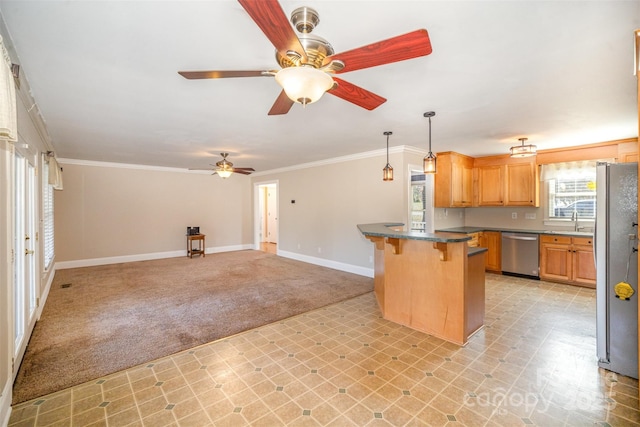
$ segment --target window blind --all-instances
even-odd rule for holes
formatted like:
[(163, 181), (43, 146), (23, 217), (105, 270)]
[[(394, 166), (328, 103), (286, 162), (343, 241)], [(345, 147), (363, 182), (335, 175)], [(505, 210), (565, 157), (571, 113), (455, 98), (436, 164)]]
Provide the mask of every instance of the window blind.
[(54, 193), (53, 186), (49, 184), (48, 175), (49, 177), (49, 163), (45, 161), (44, 164), (44, 172), (42, 176), (43, 212), (43, 235), (44, 256), (43, 261), (45, 270), (49, 269), (55, 255), (54, 248)]

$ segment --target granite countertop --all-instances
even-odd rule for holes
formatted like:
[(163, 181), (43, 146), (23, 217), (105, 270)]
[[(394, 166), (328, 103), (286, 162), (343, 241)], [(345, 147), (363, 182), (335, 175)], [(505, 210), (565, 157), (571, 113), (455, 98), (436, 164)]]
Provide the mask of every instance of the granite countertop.
[(504, 228), (486, 227), (466, 226), (461, 227), (456, 227), (437, 230), (438, 232), (461, 233), (465, 234), (486, 231), (512, 232), (536, 234), (546, 234), (561, 235), (579, 237), (593, 237), (593, 232), (569, 231), (541, 230), (517, 229)]
[(469, 247), (468, 250), (468, 256), (476, 255), (484, 252), (488, 252), (488, 248), (480, 247)]
[(426, 233), (414, 231), (395, 231), (388, 227), (401, 227), (405, 225), (401, 223), (386, 222), (388, 223), (358, 224), (357, 226), (361, 233), (366, 236), (389, 237), (394, 238), (418, 240), (449, 243), (462, 242), (466, 242), (472, 238), (460, 232), (444, 232), (438, 231), (434, 233)]

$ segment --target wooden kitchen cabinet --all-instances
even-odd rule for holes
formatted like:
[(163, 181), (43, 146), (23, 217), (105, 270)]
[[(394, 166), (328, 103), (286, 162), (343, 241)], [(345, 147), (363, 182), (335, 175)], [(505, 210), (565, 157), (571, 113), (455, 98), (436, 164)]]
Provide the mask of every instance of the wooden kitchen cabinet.
[(592, 238), (588, 238), (552, 235), (542, 235), (540, 239), (540, 279), (573, 284), (588, 287), (595, 288), (596, 280), (595, 264), (593, 256), (593, 242)]
[(573, 248), (573, 263), (572, 267), (573, 275), (573, 281), (577, 284), (583, 285), (583, 286), (595, 288), (596, 284), (596, 272), (593, 249), (593, 238), (578, 238), (574, 237), (572, 240)]
[[(538, 168), (534, 161), (514, 161), (510, 159), (499, 158), (487, 161), (491, 164), (483, 164), (476, 166), (478, 179), (477, 184), (478, 206), (539, 206), (539, 189)], [(482, 161), (486, 163), (487, 159), (476, 159), (478, 163)]]
[(501, 232), (497, 231), (483, 231), (480, 235), (480, 246), (488, 249), (487, 254), (485, 257), (485, 271), (501, 272)]
[(514, 163), (505, 165), (505, 179), (506, 183), (505, 190), (505, 206), (539, 206), (539, 182), (537, 170), (537, 165), (532, 161), (527, 163)]
[(638, 162), (638, 145), (637, 140), (633, 142), (626, 142), (618, 144), (618, 162), (624, 163), (625, 162)]
[(477, 168), (478, 180), (478, 206), (503, 206), (504, 204), (503, 198), (504, 176), (504, 169), (502, 165), (490, 165), (488, 166), (482, 166)]
[(473, 158), (452, 152), (437, 153), (437, 172), (435, 175), (435, 182), (434, 207), (471, 207), (473, 198)]

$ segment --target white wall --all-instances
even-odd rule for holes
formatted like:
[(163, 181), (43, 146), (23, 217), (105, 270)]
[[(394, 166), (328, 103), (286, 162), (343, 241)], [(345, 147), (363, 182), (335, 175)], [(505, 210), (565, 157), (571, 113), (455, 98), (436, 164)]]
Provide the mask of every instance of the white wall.
[(209, 173), (190, 172), (182, 169), (159, 168), (92, 162), (82, 162), (59, 159), (63, 167), (64, 191), (55, 192), (56, 268), (60, 268), (186, 255), (186, 227), (199, 225), (201, 233), (206, 235), (207, 252), (243, 249), (252, 245), (252, 207), (250, 178), (235, 174), (224, 180)]
[(402, 150), (396, 147), (390, 155), (390, 162), (394, 169), (394, 181), (382, 182), (382, 170), (386, 162), (386, 153), (380, 152), (365, 153), (345, 159), (334, 159), (333, 163), (301, 166), (296, 169), (258, 175), (252, 178), (254, 183), (278, 180), (279, 208), (279, 231), (278, 254), (290, 257), (368, 275), (372, 274), (373, 265), (370, 259), (373, 253), (372, 243), (363, 237), (357, 229), (357, 224), (391, 221), (406, 222), (408, 214), (408, 161)]

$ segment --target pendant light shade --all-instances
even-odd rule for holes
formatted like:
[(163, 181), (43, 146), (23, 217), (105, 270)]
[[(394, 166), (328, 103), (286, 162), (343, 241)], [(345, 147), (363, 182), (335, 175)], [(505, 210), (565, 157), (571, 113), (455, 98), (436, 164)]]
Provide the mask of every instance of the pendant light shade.
[(387, 160), (386, 165), (383, 170), (383, 181), (392, 181), (393, 179), (393, 169), (390, 164), (389, 161), (389, 137), (393, 133), (389, 131), (386, 131), (382, 133), (387, 137), (387, 150), (386, 152), (387, 156)]
[(510, 157), (521, 158), (526, 157), (535, 156), (537, 152), (537, 146), (530, 144), (524, 145), (528, 138), (518, 138), (522, 145), (510, 147)]
[(284, 68), (276, 73), (275, 78), (278, 83), (284, 90), (287, 96), (293, 101), (305, 105), (318, 101), (326, 91), (330, 89), (334, 83), (333, 79), (325, 72), (310, 66), (300, 66), (298, 67), (292, 67)]
[(433, 154), (431, 146), (431, 117), (435, 116), (435, 112), (431, 111), (432, 112), (425, 112), (423, 117), (428, 117), (429, 121), (429, 148), (428, 155), (424, 157), (423, 162), (423, 173), (436, 173), (436, 156)]

